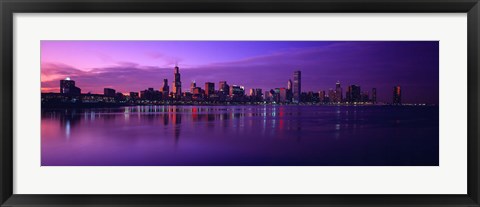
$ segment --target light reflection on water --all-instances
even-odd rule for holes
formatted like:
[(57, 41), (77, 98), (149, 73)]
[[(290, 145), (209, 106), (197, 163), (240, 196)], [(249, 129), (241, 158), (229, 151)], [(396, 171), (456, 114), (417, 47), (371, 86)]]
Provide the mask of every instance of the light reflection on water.
[(438, 107), (396, 107), (380, 106), (342, 107), (330, 106), (134, 106), (122, 108), (42, 110), (42, 166), (92, 166), (96, 165), (117, 166), (262, 166), (316, 166), (425, 165), (438, 165)]

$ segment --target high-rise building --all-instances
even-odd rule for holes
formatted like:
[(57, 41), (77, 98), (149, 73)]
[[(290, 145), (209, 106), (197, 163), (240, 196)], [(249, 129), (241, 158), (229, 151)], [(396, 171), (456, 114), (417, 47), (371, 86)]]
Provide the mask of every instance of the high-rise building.
[(205, 85), (205, 93), (207, 97), (209, 97), (215, 93), (215, 89), (214, 84), (213, 82), (206, 82)]
[(323, 103), (328, 101), (326, 99), (326, 94), (324, 90), (323, 91), (319, 91), (319, 102)]
[(293, 102), (298, 103), (300, 102), (301, 90), (301, 71), (296, 71), (294, 72), (293, 83)]
[(393, 89), (393, 104), (397, 105), (401, 105), (401, 87), (399, 86), (395, 86)]
[(287, 100), (287, 89), (285, 88), (279, 88), (279, 102), (281, 103), (285, 103)]
[(336, 91), (331, 88), (328, 90), (328, 94), (329, 102), (336, 102)]
[(254, 90), (255, 97), (254, 100), (257, 101), (263, 101), (263, 96), (262, 89), (258, 88), (257, 88), (255, 89)]
[(274, 89), (270, 89), (268, 93), (269, 99), (271, 101), (277, 101), (275, 100), (276, 98), (276, 94)]
[(81, 89), (75, 86), (75, 81), (71, 80), (68, 76), (65, 80), (60, 80), (60, 92), (61, 94), (70, 95), (80, 95), (81, 93)]
[(360, 86), (354, 85), (352, 85), (348, 87), (346, 95), (346, 101), (351, 103), (360, 102), (362, 101), (361, 90), (360, 91)]
[(220, 94), (224, 95), (228, 95), (229, 93), (230, 87), (227, 83), (226, 81), (220, 81), (219, 84), (219, 90)]
[(338, 103), (343, 101), (343, 91), (342, 89), (339, 81), (336, 82), (335, 94), (335, 98), (334, 102), (337, 102)]
[(376, 88), (374, 88), (372, 89), (371, 102), (374, 104), (378, 103), (377, 102), (377, 93)]
[(278, 102), (276, 103), (280, 102), (280, 88), (275, 88), (273, 91), (272, 95), (273, 101)]
[(195, 87), (196, 89), (196, 84), (195, 80), (193, 81), (192, 82), (190, 87), (190, 91), (192, 94)]
[(192, 93), (192, 97), (194, 100), (198, 100), (202, 99), (204, 94), (204, 90), (203, 90), (199, 87), (195, 87), (194, 89), (193, 87)]
[(178, 65), (175, 65), (174, 72), (173, 90), (173, 94), (175, 98), (177, 98), (181, 97), (182, 93), (181, 82), (181, 76), (180, 74)]
[(244, 87), (243, 86), (233, 85), (231, 86), (230, 87), (230, 91), (229, 95), (232, 97), (240, 97), (244, 95), (245, 94), (244, 89)]
[(114, 89), (108, 88), (104, 88), (104, 96), (111, 97), (115, 97), (116, 91)]
[(162, 93), (162, 95), (164, 99), (168, 97), (169, 96), (169, 92), (168, 79), (164, 79), (163, 81), (163, 85), (161, 89), (160, 90)]
[(266, 89), (265, 89), (263, 93), (263, 100), (268, 102), (271, 101), (270, 98), (271, 97), (270, 94), (270, 90)]
[(293, 97), (293, 84), (290, 78), (287, 83), (287, 102), (291, 102)]
[(262, 101), (262, 89), (258, 88), (251, 88), (249, 94), (252, 101)]

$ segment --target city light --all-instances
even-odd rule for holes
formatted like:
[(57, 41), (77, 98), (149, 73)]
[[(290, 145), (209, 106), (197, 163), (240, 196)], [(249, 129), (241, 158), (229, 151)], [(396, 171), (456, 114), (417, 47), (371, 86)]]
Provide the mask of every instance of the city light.
[[(121, 93), (112, 88), (104, 88), (104, 94), (81, 93), (81, 89), (75, 85), (75, 81), (67, 77), (63, 80), (60, 80), (60, 93), (42, 93), (42, 103), (44, 106), (69, 105), (93, 105), (97, 104), (104, 105), (143, 105), (154, 104), (175, 105), (198, 104), (304, 104), (340, 105), (378, 105), (377, 98), (377, 89), (375, 88), (365, 91), (358, 85), (347, 85), (345, 93), (340, 81), (335, 82), (335, 87), (328, 90), (320, 90), (316, 92), (310, 91), (306, 92), (301, 90), (302, 86), (302, 73), (300, 70), (294, 71), (292, 79), (287, 79), (286, 87), (281, 87), (270, 89), (251, 88), (247, 94), (245, 90), (245, 86), (232, 84), (230, 86), (225, 80), (219, 81), (218, 88), (215, 88), (215, 82), (206, 82), (204, 88), (198, 86), (195, 81), (191, 82), (189, 91), (183, 91), (181, 77), (180, 69), (176, 63), (174, 70), (174, 80), (172, 83), (172, 92), (168, 84), (168, 79), (162, 79), (163, 86), (158, 90), (151, 88), (137, 92)], [(400, 86), (395, 86), (393, 90), (393, 96), (392, 105), (402, 105), (401, 98), (401, 91)]]

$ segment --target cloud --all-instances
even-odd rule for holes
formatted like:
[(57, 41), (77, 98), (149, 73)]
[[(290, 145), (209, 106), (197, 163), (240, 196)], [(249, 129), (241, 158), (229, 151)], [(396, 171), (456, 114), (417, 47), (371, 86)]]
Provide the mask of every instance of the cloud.
[[(219, 62), (197, 66), (192, 66), (179, 64), (182, 77), (183, 91), (189, 90), (190, 82), (195, 80), (199, 86), (203, 87), (204, 82), (214, 82), (218, 88), (218, 82), (224, 80), (231, 84), (244, 85), (247, 89), (256, 88), (269, 89), (279, 87), (286, 87), (288, 79), (293, 79), (293, 71), (302, 70), (302, 81), (304, 91), (312, 91), (327, 90), (334, 87), (337, 80), (341, 82), (345, 89), (347, 85), (356, 84), (361, 85), (363, 90), (371, 90), (373, 86), (377, 88), (379, 98), (389, 102), (391, 95), (391, 88), (398, 84), (403, 86), (403, 91), (410, 92), (412, 97), (423, 99), (438, 103), (438, 51), (432, 50), (432, 43), (414, 42), (407, 43), (403, 42), (339, 42), (322, 47), (302, 48), (295, 48), (229, 62)], [(170, 87), (173, 79), (173, 70), (174, 58), (168, 58), (162, 54), (152, 54), (152, 58), (156, 57), (164, 61), (165, 65), (160, 67), (144, 65), (132, 62), (118, 62), (110, 67), (96, 68), (86, 70), (59, 63), (42, 63), (42, 88), (58, 88), (59, 81), (67, 76), (71, 77), (84, 92), (102, 93), (104, 87), (110, 87), (122, 92), (139, 91), (151, 87), (157, 89), (161, 87), (164, 78), (168, 78)], [(406, 93), (405, 101), (410, 97)]]
[(171, 56), (165, 55), (164, 53), (156, 51), (148, 51), (150, 52), (146, 52), (146, 56), (152, 59), (157, 60), (158, 60), (163, 63), (163, 66), (170, 66), (175, 64), (180, 63), (183, 61), (183, 58)]

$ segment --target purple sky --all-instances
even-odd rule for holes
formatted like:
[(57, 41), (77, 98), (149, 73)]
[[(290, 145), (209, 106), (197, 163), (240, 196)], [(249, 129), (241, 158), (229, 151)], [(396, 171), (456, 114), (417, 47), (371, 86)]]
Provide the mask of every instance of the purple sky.
[(369, 91), (376, 86), (379, 101), (391, 102), (394, 85), (402, 86), (402, 101), (406, 103), (427, 103), (438, 104), (439, 88), (439, 41), (261, 41), (41, 41), (41, 70), (42, 92), (59, 92), (59, 80), (69, 77), (76, 81), (76, 85), (82, 89), (82, 93), (103, 93), (103, 88), (109, 87), (124, 93), (143, 90), (150, 87), (160, 89), (163, 78), (168, 78), (170, 87), (173, 80), (173, 67), (177, 61), (182, 77), (183, 90), (188, 91), (193, 80), (203, 88), (206, 81), (213, 82), (218, 89), (218, 82), (224, 80), (229, 84), (244, 85), (247, 91), (251, 88), (268, 89), (287, 86), (288, 79), (293, 79), (293, 71), (302, 70), (302, 91), (312, 91), (327, 90), (335, 87), (335, 81), (340, 81), (345, 93), (347, 85), (360, 85), (362, 91)]

